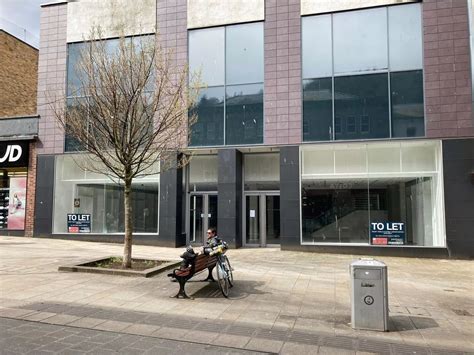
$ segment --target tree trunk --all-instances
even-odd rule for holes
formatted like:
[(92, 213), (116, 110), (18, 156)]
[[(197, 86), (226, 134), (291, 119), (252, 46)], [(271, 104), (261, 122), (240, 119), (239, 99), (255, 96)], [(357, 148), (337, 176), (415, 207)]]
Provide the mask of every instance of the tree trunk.
[(133, 221), (132, 217), (133, 213), (132, 202), (132, 195), (131, 180), (125, 180), (124, 195), (124, 209), (125, 227), (124, 244), (124, 248), (122, 268), (127, 269), (131, 268), (132, 250), (132, 245)]

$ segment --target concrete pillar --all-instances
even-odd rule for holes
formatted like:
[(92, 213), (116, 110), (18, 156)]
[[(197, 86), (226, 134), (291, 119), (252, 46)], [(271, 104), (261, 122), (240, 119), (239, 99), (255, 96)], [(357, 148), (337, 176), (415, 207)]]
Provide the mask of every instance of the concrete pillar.
[(300, 217), (301, 211), (300, 201), (299, 172), (299, 146), (285, 146), (280, 149), (280, 212), (281, 234), (281, 249), (291, 249), (300, 246), (300, 225), (301, 221)]
[(218, 154), (218, 235), (227, 242), (231, 247), (238, 248), (242, 246), (242, 155), (237, 149), (221, 149)]
[[(178, 247), (186, 244), (186, 237), (182, 220), (183, 188), (182, 180), (183, 178), (183, 170), (181, 169), (172, 168), (160, 174), (160, 196), (159, 229), (158, 245), (170, 247)], [(177, 159), (176, 155), (173, 159)]]

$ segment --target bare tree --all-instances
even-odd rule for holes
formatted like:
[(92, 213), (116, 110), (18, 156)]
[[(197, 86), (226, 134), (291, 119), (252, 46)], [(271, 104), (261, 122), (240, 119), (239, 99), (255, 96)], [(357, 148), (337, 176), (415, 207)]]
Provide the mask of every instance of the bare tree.
[(170, 52), (163, 49), (156, 35), (136, 37), (120, 37), (117, 46), (111, 47), (110, 42), (102, 38), (100, 28), (95, 28), (91, 33), (92, 40), (85, 42), (76, 69), (77, 85), (72, 89), (81, 95), (69, 99), (67, 106), (55, 105), (54, 110), (57, 121), (67, 135), (77, 141), (79, 148), (89, 154), (78, 162), (82, 169), (105, 174), (124, 185), (124, 208), (125, 232), (124, 239), (123, 268), (131, 268), (133, 222), (132, 199), (132, 180), (138, 177), (159, 173), (171, 168), (179, 168), (186, 164), (188, 160), (184, 155), (178, 160), (169, 158), (188, 143), (188, 124), (193, 124), (196, 119), (190, 108), (194, 105), (198, 92), (198, 80), (188, 80), (188, 67), (178, 67), (173, 60)]

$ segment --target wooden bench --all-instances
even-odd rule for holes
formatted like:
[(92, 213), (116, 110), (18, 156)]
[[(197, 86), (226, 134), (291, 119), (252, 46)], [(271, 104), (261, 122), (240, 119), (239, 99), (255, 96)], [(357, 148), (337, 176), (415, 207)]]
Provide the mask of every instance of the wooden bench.
[(195, 275), (207, 269), (208, 270), (208, 274), (207, 278), (202, 281), (215, 281), (212, 275), (212, 271), (216, 265), (217, 261), (217, 256), (212, 256), (201, 254), (196, 257), (194, 261), (190, 266), (185, 269), (176, 269), (170, 274), (168, 276), (175, 279), (179, 282), (180, 288), (178, 292), (174, 298), (181, 298), (187, 299), (191, 298), (185, 293), (185, 283)]

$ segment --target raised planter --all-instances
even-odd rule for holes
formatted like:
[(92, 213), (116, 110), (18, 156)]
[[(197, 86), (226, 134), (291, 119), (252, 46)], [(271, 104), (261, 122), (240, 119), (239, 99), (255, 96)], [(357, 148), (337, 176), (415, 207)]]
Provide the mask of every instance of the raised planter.
[(160, 261), (163, 263), (158, 266), (147, 269), (141, 271), (128, 269), (117, 269), (100, 267), (91, 265), (107, 261), (114, 257), (105, 257), (107, 258), (96, 259), (85, 261), (79, 264), (62, 266), (58, 267), (58, 271), (69, 272), (77, 272), (94, 273), (103, 274), (124, 276), (143, 277), (148, 278), (170, 269), (177, 268), (181, 262), (177, 260), (140, 259), (134, 258), (132, 260), (144, 261), (149, 260), (156, 261)]

